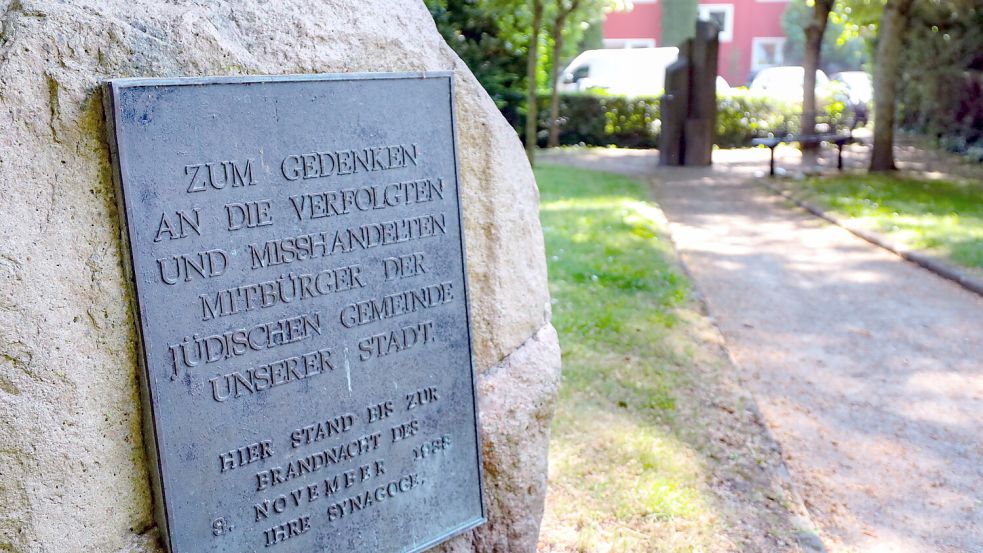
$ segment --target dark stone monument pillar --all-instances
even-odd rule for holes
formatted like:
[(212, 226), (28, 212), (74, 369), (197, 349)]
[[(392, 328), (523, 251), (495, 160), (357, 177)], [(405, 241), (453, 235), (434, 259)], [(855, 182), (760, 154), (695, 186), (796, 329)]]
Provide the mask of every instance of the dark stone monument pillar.
[(666, 69), (666, 91), (662, 103), (661, 117), (662, 121), (660, 161), (662, 165), (675, 166), (692, 166), (709, 165), (714, 141), (717, 111), (716, 84), (719, 43), (717, 25), (708, 21), (698, 21), (696, 25), (696, 36), (680, 45), (680, 59)]
[[(661, 110), (660, 163), (667, 166), (680, 166), (684, 164), (684, 129), (686, 117), (690, 110), (689, 106), (690, 64), (686, 57), (681, 55), (677, 61), (667, 67), (665, 82), (665, 93), (662, 99)], [(687, 40), (680, 48), (681, 53), (688, 43)]]

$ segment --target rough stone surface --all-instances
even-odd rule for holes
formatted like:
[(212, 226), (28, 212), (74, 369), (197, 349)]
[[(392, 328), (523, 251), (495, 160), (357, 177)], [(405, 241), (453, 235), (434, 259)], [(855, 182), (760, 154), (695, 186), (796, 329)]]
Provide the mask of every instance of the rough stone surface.
[[(482, 455), (485, 468), (485, 493), (489, 522), (472, 533), (455, 539), (445, 545), (445, 553), (480, 551), (500, 553), (535, 551), (547, 485), (547, 462), (543, 452), (547, 450), (559, 379), (560, 353), (556, 331), (548, 323), (511, 355), (485, 373), (478, 383), (479, 407), (483, 437)], [(537, 476), (526, 478), (512, 478), (507, 473), (513, 471)]]
[(478, 371), (489, 524), (445, 547), (454, 551), (533, 551), (542, 510), (548, 431), (558, 379), (559, 351), (549, 320), (543, 241), (537, 213), (537, 190), (518, 140), (468, 70), (442, 41), (421, 1), (266, 2), (261, 0), (157, 3), (148, 0), (45, 2), (0, 0), (0, 444), (0, 552), (156, 552), (136, 379), (135, 329), (122, 272), (118, 222), (112, 186), (98, 84), (108, 78), (339, 72), (454, 70), (460, 164), (476, 365)]

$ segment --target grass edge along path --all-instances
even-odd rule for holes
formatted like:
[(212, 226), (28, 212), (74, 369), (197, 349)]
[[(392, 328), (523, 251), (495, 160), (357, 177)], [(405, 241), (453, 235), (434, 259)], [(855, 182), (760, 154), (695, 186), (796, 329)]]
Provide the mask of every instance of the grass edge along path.
[(983, 278), (983, 187), (979, 182), (933, 179), (903, 174), (846, 174), (824, 177), (814, 177), (801, 181), (786, 180), (779, 184), (797, 200), (811, 203), (835, 216), (846, 225), (877, 234), (905, 249), (921, 252), (965, 271), (978, 279)]
[(752, 398), (737, 385), (719, 333), (700, 311), (665, 232), (661, 211), (650, 201), (644, 184), (622, 176), (542, 164), (535, 170), (541, 193), (541, 216), (547, 248), (554, 319), (563, 352), (563, 378), (551, 442), (549, 489), (539, 551), (619, 552), (624, 551), (796, 551), (802, 517), (783, 472), (779, 448), (759, 422)]

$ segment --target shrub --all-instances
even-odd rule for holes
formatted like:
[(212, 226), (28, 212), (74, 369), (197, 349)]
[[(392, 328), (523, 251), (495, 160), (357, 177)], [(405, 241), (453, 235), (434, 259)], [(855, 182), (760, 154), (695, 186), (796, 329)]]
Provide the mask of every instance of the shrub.
[(745, 89), (734, 89), (726, 94), (718, 94), (718, 108), (716, 145), (724, 148), (747, 147), (753, 139), (771, 134), (779, 136), (797, 132), (799, 125), (798, 104), (785, 103), (753, 93)]
[[(597, 94), (566, 94), (560, 96), (560, 145), (615, 146), (637, 148), (658, 148), (660, 134), (660, 99), (656, 97), (631, 97)], [(717, 145), (723, 148), (747, 147), (753, 138), (771, 135), (782, 136), (799, 132), (801, 104), (797, 102), (782, 102), (753, 93), (743, 88), (735, 88), (723, 94), (718, 94)], [(840, 101), (826, 99), (820, 101), (822, 112), (818, 122), (832, 132), (844, 127), (847, 117), (845, 105)], [(548, 135), (549, 97), (543, 94), (539, 99), (539, 123), (538, 144), (545, 147)]]
[(977, 162), (983, 161), (983, 71), (966, 71), (951, 83), (948, 89), (956, 91), (945, 100), (954, 107), (950, 110), (936, 108), (922, 110), (906, 105), (902, 105), (902, 126), (919, 133), (930, 133), (937, 137), (939, 145), (945, 150), (964, 155)]
[[(561, 145), (571, 145), (582, 144), (594, 146), (613, 146), (639, 148), (658, 148), (659, 100), (654, 97), (629, 97), (610, 95), (584, 94), (565, 94), (560, 96), (559, 141)], [(545, 146), (548, 134), (549, 114), (549, 96), (539, 96), (539, 146)]]

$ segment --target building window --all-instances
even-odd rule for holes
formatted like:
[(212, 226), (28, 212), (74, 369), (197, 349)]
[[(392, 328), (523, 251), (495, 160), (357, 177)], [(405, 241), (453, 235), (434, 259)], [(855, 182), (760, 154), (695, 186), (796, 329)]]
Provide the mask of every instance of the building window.
[(651, 48), (656, 46), (656, 41), (652, 38), (629, 38), (625, 39), (620, 38), (616, 39), (604, 39), (603, 44), (605, 48), (617, 49), (622, 48)]
[(734, 4), (700, 4), (698, 7), (700, 20), (715, 22), (720, 30), (719, 38), (720, 42), (730, 42), (733, 38), (734, 8)]
[(783, 37), (756, 37), (752, 39), (752, 70), (757, 70), (768, 67), (782, 65), (784, 61), (783, 51), (786, 39)]

